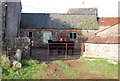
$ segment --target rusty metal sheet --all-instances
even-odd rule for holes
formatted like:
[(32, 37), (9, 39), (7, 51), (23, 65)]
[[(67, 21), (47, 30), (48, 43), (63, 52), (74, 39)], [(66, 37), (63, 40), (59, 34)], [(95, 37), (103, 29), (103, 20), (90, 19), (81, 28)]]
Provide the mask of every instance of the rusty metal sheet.
[(116, 36), (96, 36), (92, 38), (87, 41), (87, 43), (93, 43), (106, 44), (120, 44), (120, 40), (119, 42), (120, 38), (120, 37)]
[(98, 43), (105, 43), (107, 39), (107, 36), (102, 36), (101, 38), (100, 36), (97, 42)]
[(106, 42), (107, 43), (114, 43), (115, 36), (108, 36)]
[(35, 31), (35, 29), (24, 29), (22, 30), (29, 31)]
[(93, 43), (97, 43), (99, 38), (99, 36), (95, 36), (97, 37), (94, 37), (88, 40), (87, 42)]

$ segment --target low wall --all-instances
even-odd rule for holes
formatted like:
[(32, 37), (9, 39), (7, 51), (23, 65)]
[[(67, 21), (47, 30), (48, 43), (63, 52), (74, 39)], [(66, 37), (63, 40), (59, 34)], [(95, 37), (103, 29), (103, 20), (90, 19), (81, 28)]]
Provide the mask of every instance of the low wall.
[(12, 38), (6, 39), (8, 40), (4, 43), (6, 44), (8, 53), (7, 53), (11, 58), (14, 54), (15, 55), (17, 49), (23, 50), (22, 51), (22, 58), (25, 58), (30, 57), (30, 39), (26, 37), (21, 37), (19, 38)]
[(85, 43), (85, 51), (83, 56), (90, 57), (99, 57), (111, 59), (116, 59), (117, 61), (118, 57), (118, 54), (119, 50), (118, 49), (120, 46), (120, 44), (95, 44), (89, 43)]

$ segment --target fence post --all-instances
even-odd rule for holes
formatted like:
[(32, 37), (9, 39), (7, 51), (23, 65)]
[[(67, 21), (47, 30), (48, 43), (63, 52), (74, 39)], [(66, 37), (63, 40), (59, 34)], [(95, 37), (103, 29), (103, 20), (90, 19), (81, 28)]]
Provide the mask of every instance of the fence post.
[(81, 55), (83, 55), (84, 49), (84, 43), (82, 43), (81, 46)]
[(47, 59), (49, 57), (49, 53), (50, 51), (49, 46), (49, 42), (48, 44), (48, 50)]
[(67, 57), (67, 44), (66, 42), (66, 46), (65, 55), (65, 60)]
[(30, 38), (30, 57), (32, 57), (32, 43)]

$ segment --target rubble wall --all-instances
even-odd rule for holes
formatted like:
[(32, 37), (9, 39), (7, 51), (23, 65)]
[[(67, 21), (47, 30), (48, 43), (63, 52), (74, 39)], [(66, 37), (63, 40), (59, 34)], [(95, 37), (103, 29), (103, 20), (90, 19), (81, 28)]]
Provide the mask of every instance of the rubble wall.
[(95, 44), (89, 43), (85, 43), (85, 49), (84, 56), (91, 57), (100, 57), (112, 59), (116, 59), (117, 61), (118, 57), (118, 49), (120, 46), (120, 44)]
[(22, 51), (22, 58), (25, 58), (30, 57), (30, 39), (26, 37), (21, 37), (17, 38), (13, 38), (7, 39), (6, 43), (8, 54), (10, 57), (14, 55), (15, 55), (17, 49), (23, 50)]
[(30, 37), (31, 41), (34, 41), (34, 47), (39, 47), (43, 45), (41, 44), (43, 41), (43, 36), (42, 32), (38, 30), (34, 31), (25, 31), (21, 30), (20, 37), (29, 37), (29, 32), (32, 32), (32, 37)]
[[(71, 40), (70, 36), (70, 32), (71, 32), (73, 31), (63, 30), (52, 30), (49, 32), (52, 32), (52, 40), (54, 41), (58, 41), (59, 39), (59, 35), (62, 34), (66, 34), (69, 41), (74, 41), (76, 43), (81, 43), (85, 42), (88, 38), (83, 36), (80, 31), (77, 31), (76, 34), (76, 39), (72, 38)], [(31, 30), (32, 31), (27, 31), (23, 29), (21, 29), (21, 35), (20, 33), (21, 37), (29, 37), (28, 33), (29, 35), (29, 32), (32, 32), (32, 37), (30, 39), (34, 41), (34, 46), (37, 47), (43, 46), (46, 45), (43, 41), (43, 32), (45, 32), (45, 31), (37, 29)]]

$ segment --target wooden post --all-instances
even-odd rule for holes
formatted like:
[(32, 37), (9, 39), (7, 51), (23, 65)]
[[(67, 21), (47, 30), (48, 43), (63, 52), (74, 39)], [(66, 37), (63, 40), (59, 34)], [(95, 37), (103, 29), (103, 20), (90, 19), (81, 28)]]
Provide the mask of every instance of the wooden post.
[(83, 55), (84, 49), (84, 43), (81, 43), (81, 55)]
[(30, 38), (30, 57), (32, 57), (32, 44), (31, 46), (32, 43)]
[(67, 57), (67, 44), (66, 42), (66, 46), (65, 55), (65, 60)]
[(49, 42), (48, 44), (48, 50), (47, 59), (49, 57), (49, 53), (50, 51), (49, 46)]

